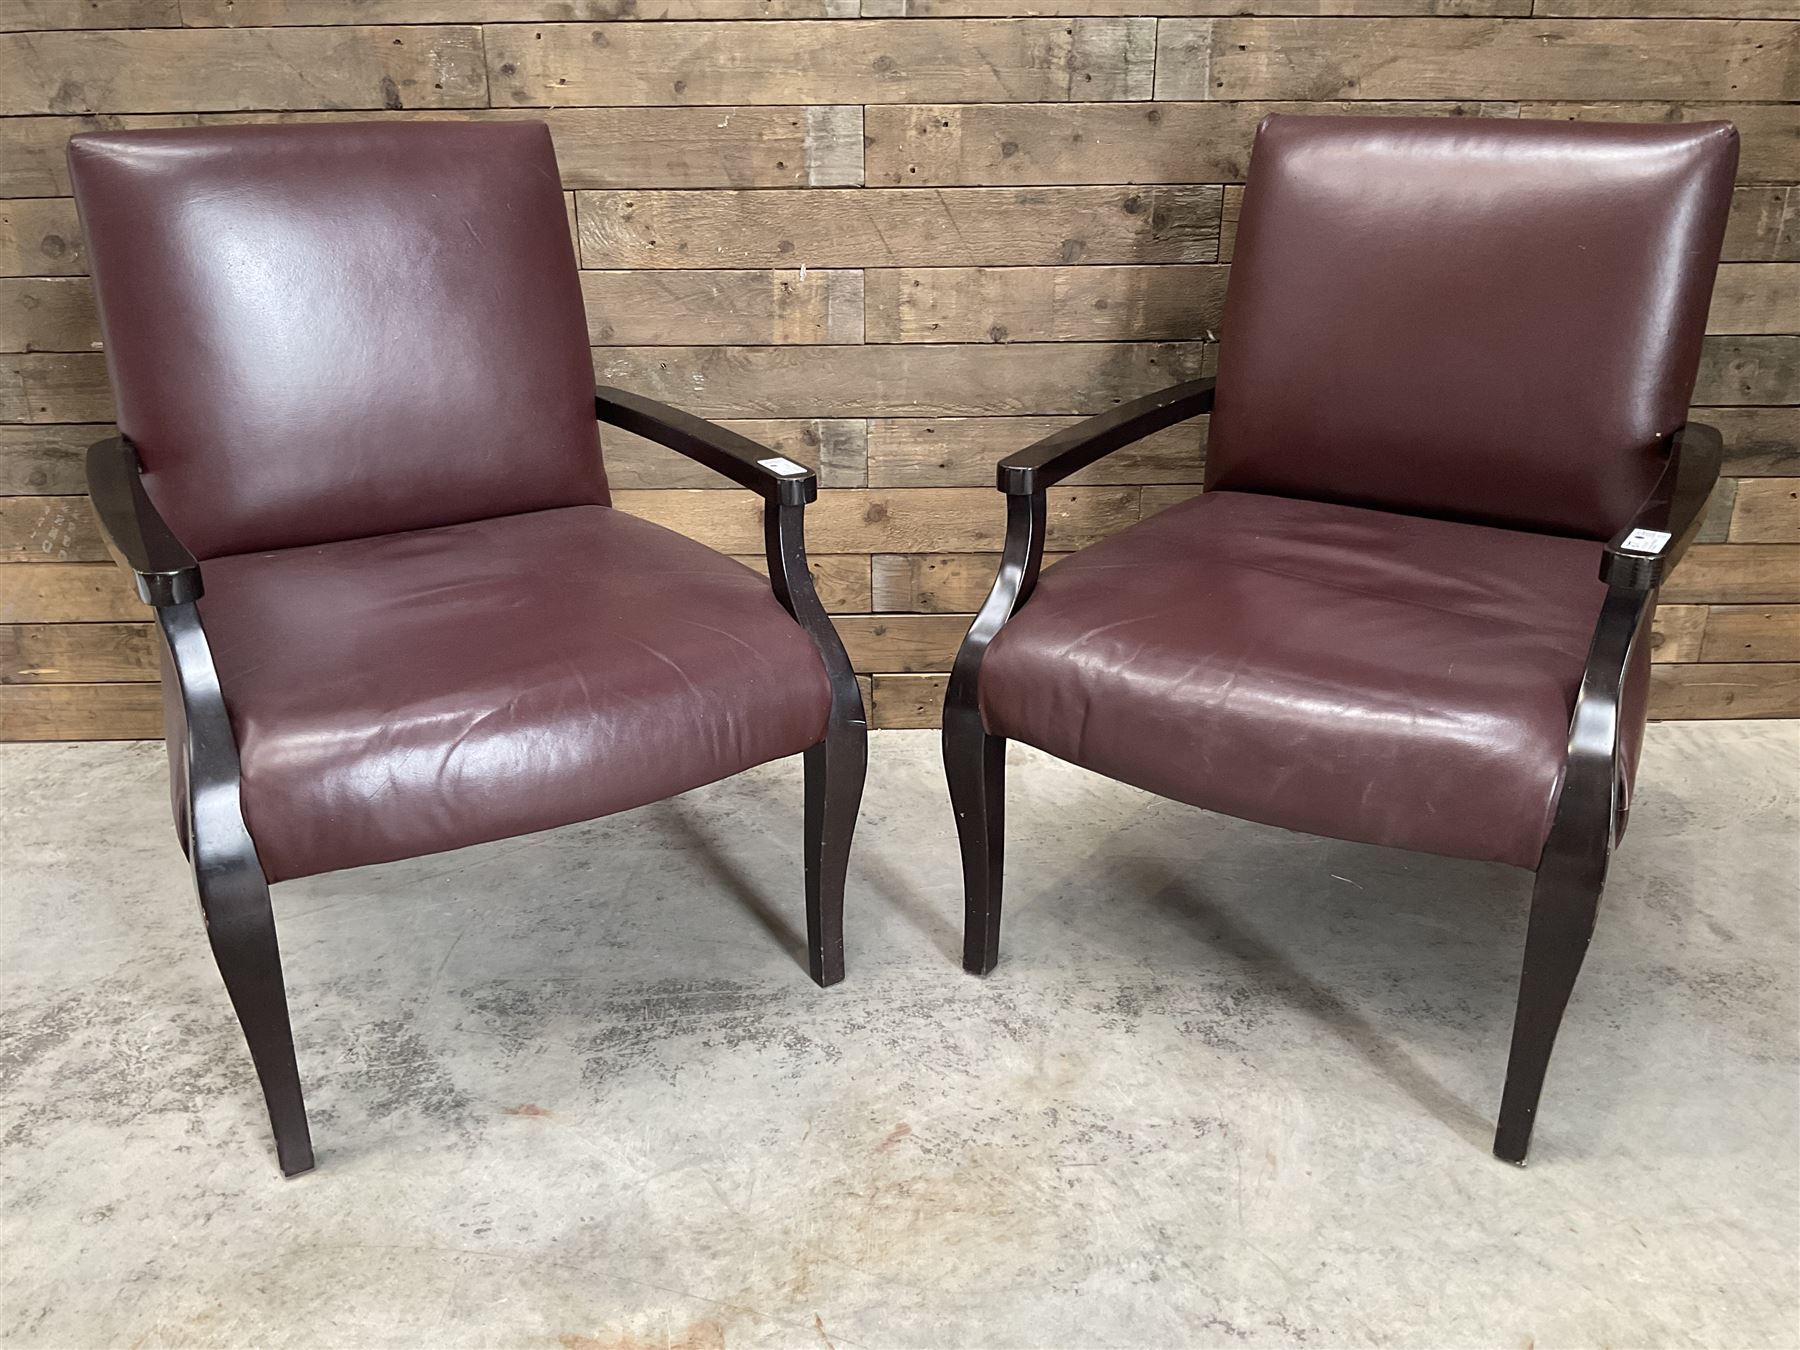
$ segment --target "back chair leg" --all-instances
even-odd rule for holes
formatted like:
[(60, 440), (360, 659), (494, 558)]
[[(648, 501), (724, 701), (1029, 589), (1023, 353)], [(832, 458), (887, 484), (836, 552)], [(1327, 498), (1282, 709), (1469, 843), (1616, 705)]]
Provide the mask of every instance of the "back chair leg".
[(212, 950), (245, 1036), (260, 1081), (273, 1130), (279, 1164), (285, 1176), (293, 1176), (313, 1169), (314, 1158), (297, 1065), (268, 885), (254, 863), (235, 861), (198, 873), (198, 887)]
[(1556, 1037), (1592, 935), (1604, 882), (1604, 869), (1596, 876), (1592, 866), (1573, 865), (1566, 859), (1547, 860), (1537, 874), (1529, 920), (1512, 1044), (1494, 1147), (1496, 1157), (1522, 1166), (1526, 1159), (1540, 1096)]
[(986, 734), (977, 716), (954, 716), (946, 709), (943, 736), (945, 764), (961, 850), (965, 893), (965, 933), (963, 965), (971, 974), (986, 975), (998, 962), (1004, 855), (1005, 739)]
[(813, 980), (823, 988), (845, 979), (843, 912), (848, 861), (866, 775), (867, 741), (863, 723), (840, 723), (835, 718), (826, 740), (804, 752), (805, 801), (805, 873), (809, 968)]

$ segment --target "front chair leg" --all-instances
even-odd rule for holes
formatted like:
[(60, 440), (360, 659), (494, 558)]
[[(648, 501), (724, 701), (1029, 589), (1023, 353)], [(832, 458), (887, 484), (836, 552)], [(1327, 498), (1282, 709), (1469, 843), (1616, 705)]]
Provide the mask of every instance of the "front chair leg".
[(1003, 873), (1006, 740), (987, 734), (977, 716), (956, 716), (947, 707), (942, 740), (946, 770), (962, 856), (965, 897), (964, 968), (971, 973), (985, 976), (998, 962)]
[(867, 749), (866, 729), (859, 716), (855, 721), (835, 719), (826, 739), (804, 753), (805, 801), (805, 876), (809, 967), (812, 978), (821, 988), (833, 985), (845, 979), (843, 913), (848, 860), (866, 775)]
[(279, 1165), (286, 1176), (293, 1176), (313, 1169), (314, 1157), (298, 1071), (268, 885), (253, 864), (233, 864), (202, 872), (197, 878), (209, 941), (253, 1059), (273, 1129)]
[(1569, 858), (1547, 859), (1537, 875), (1529, 919), (1512, 1043), (1494, 1147), (1496, 1157), (1523, 1166), (1554, 1042), (1592, 936), (1604, 882), (1604, 871)]

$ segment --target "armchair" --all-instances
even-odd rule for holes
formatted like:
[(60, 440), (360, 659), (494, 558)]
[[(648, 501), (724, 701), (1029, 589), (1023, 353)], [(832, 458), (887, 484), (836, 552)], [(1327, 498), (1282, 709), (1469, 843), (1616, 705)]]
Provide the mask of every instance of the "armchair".
[[(1589, 942), (1612, 851), (1623, 831), (1646, 712), (1649, 625), (1659, 586), (1693, 537), (1721, 464), (1717, 432), (1684, 422), (1736, 163), (1736, 132), (1726, 123), (1654, 126), (1274, 116), (1259, 128), (1228, 293), (1218, 375), (1133, 402), (1000, 461), (1009, 525), (997, 578), (955, 661), (944, 706), (943, 749), (964, 864), (966, 969), (984, 975), (998, 962), (1008, 738), (1190, 805), (1319, 835), (1510, 864), (1536, 871), (1512, 1047), (1493, 1151), (1523, 1164), (1555, 1036)], [(1039, 573), (1048, 486), (1150, 431), (1211, 411), (1205, 492)]]
[[(268, 886), (282, 880), (446, 850), (602, 816), (679, 793), (788, 754), (804, 755), (804, 870), (810, 974), (822, 986), (842, 980), (844, 875), (864, 778), (866, 725), (858, 686), (806, 568), (804, 509), (818, 494), (814, 472), (737, 435), (649, 399), (596, 386), (551, 139), (541, 124), (370, 123), (85, 134), (68, 151), (99, 302), (120, 433), (89, 450), (87, 480), (106, 539), (154, 611), (164, 640), (165, 705), (176, 831), (191, 863), (211, 947), (253, 1056), (285, 1175), (314, 1166)], [(596, 427), (625, 427), (713, 469), (764, 498), (769, 576), (610, 506)]]

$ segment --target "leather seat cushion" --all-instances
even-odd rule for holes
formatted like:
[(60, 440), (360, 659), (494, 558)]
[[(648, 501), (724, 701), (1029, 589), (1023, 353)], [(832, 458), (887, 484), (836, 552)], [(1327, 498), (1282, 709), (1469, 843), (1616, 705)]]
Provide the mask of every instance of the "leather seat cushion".
[(430, 853), (602, 816), (679, 793), (816, 744), (825, 734), (831, 690), (817, 649), (756, 572), (685, 537), (605, 506), (577, 506), (309, 547), (216, 558), (205, 563), (201, 608), (241, 753), (244, 813), (268, 878), (276, 880)]
[[(1573, 707), (1605, 588), (1597, 579), (1601, 544), (1274, 496), (1214, 491), (1170, 509), (1045, 570), (1031, 599), (994, 639), (980, 672), (981, 709), (988, 730), (1167, 797), (1244, 818), (1325, 836), (1536, 867), (1557, 801)], [(1641, 708), (1648, 644), (1641, 642), (1627, 703)], [(1627, 719), (1628, 763), (1634, 760), (1642, 713)]]

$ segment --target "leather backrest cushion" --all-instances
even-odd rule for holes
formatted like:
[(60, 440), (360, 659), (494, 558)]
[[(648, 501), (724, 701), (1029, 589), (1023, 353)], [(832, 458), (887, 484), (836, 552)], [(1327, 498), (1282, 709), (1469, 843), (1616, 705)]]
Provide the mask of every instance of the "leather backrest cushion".
[(71, 139), (69, 157), (98, 300), (119, 428), (138, 445), (151, 498), (199, 558), (380, 534), (607, 499), (593, 406), (594, 381), (576, 268), (553, 149), (542, 123), (391, 122), (248, 126), (88, 134)]
[(1735, 170), (1738, 136), (1728, 123), (1634, 125), (1499, 119), (1270, 116), (1257, 134), (1229, 279), (1206, 475), (1208, 486), (1374, 506), (1596, 538), (1608, 537), (1629, 519), (1655, 477), (1659, 441), (1686, 419)]

